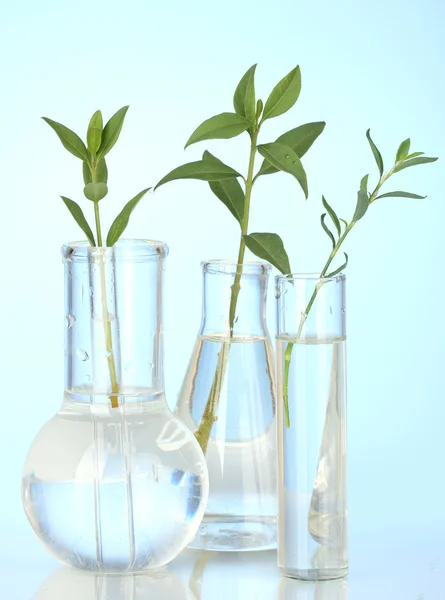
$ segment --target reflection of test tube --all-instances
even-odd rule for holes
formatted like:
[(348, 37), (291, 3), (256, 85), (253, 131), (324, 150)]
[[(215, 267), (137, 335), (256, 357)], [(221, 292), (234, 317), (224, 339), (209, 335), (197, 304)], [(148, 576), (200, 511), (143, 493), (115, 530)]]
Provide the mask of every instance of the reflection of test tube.
[(285, 577), (281, 577), (279, 584), (279, 589), (278, 600), (348, 600), (348, 583), (346, 579), (313, 582), (299, 581)]

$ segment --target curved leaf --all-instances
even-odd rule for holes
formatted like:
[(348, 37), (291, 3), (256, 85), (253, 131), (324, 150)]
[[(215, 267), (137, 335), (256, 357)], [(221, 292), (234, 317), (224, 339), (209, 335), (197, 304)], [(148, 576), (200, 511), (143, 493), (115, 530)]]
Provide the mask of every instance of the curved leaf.
[(288, 111), (297, 101), (301, 90), (301, 74), (299, 66), (297, 66), (277, 84), (271, 93), (267, 101), (264, 109), (262, 121), (276, 117)]
[(215, 116), (203, 122), (193, 133), (185, 145), (185, 149), (192, 144), (205, 140), (212, 139), (227, 139), (235, 137), (248, 129), (253, 124), (244, 117), (235, 113), (230, 113), (226, 112)]
[(308, 196), (308, 187), (306, 174), (299, 157), (290, 147), (279, 143), (273, 143), (258, 145), (258, 152), (270, 163), (279, 170), (292, 174), (299, 182), (305, 194), (306, 199)]
[(253, 233), (248, 235), (244, 235), (243, 238), (247, 246), (251, 252), (260, 258), (269, 262), (279, 270), (283, 274), (287, 274), (291, 273), (291, 269), (288, 256), (285, 250), (283, 242), (279, 235), (272, 233)]
[(395, 192), (391, 192), (383, 194), (375, 198), (375, 200), (387, 197), (399, 197), (403, 198), (420, 199), (424, 199), (427, 197), (425, 196), (417, 195), (417, 194), (399, 191), (393, 191)]
[[(241, 186), (237, 178), (234, 177), (217, 181), (210, 181), (209, 185), (212, 191), (222, 203), (226, 206), (241, 225), (244, 217), (244, 212), (245, 196)], [(205, 151), (203, 155), (203, 159), (220, 161), (209, 152)]]
[(63, 125), (46, 117), (41, 117), (45, 122), (49, 124), (56, 133), (64, 147), (72, 154), (78, 158), (85, 161), (89, 161), (88, 151), (84, 143), (76, 133)]
[(382, 156), (380, 152), (373, 141), (370, 135), (370, 129), (368, 129), (366, 133), (366, 136), (370, 145), (372, 151), (379, 170), (380, 176), (382, 176), (384, 172), (384, 165)]
[(340, 218), (340, 222), (341, 220), (342, 222), (345, 226), (346, 229), (348, 226), (348, 222), (344, 219)]
[(398, 149), (396, 156), (396, 162), (406, 159), (409, 153), (410, 145), (410, 138), (408, 138), (401, 143)]
[(105, 197), (108, 193), (108, 188), (106, 184), (102, 182), (95, 183), (91, 182), (84, 187), (84, 194), (87, 199), (94, 202), (98, 202)]
[(87, 162), (84, 161), (82, 165), (83, 177), (85, 185), (92, 182), (92, 177), (90, 168)]
[(360, 190), (358, 192), (357, 203), (356, 207), (352, 221), (354, 223), (362, 218), (366, 212), (369, 206), (369, 199), (367, 189), (369, 175), (367, 175), (362, 178), (360, 186)]
[[(314, 142), (324, 130), (326, 123), (324, 122), (314, 122), (302, 125), (283, 134), (277, 138), (276, 143), (280, 143), (292, 148), (297, 155), (301, 159), (310, 148)], [(271, 174), (279, 171), (265, 159), (256, 177), (262, 175)]]
[(112, 116), (103, 129), (101, 145), (97, 153), (98, 159), (102, 158), (109, 153), (117, 141), (121, 132), (125, 117), (128, 110), (129, 106), (125, 106), (120, 109)]
[(321, 216), (321, 223), (322, 227), (330, 239), (331, 240), (333, 249), (334, 249), (336, 244), (334, 236), (327, 226), (325, 222), (326, 213), (323, 213)]
[(100, 110), (97, 110), (93, 115), (90, 121), (87, 132), (87, 145), (88, 149), (91, 154), (95, 154), (99, 148), (101, 144), (103, 125), (102, 114)]
[(128, 225), (131, 214), (141, 199), (151, 188), (147, 188), (136, 195), (133, 199), (128, 202), (113, 222), (107, 236), (106, 245), (110, 247), (115, 245)]
[(255, 122), (256, 105), (255, 104), (255, 92), (254, 79), (256, 67), (256, 63), (247, 71), (240, 81), (236, 89), (233, 100), (233, 103), (236, 113), (248, 119), (251, 123)]
[(430, 163), (437, 161), (439, 159), (436, 157), (430, 157), (418, 156), (420, 157), (413, 158), (400, 163), (394, 168), (394, 172), (398, 172), (406, 168), (418, 165)]
[(93, 233), (86, 219), (82, 210), (79, 205), (75, 202), (66, 197), (62, 196), (61, 197), (71, 214), (86, 236), (91, 245), (95, 248), (96, 244)]
[(216, 181), (241, 176), (238, 172), (223, 163), (217, 159), (208, 159), (204, 160), (188, 163), (174, 169), (158, 182), (154, 189), (156, 189), (162, 185), (171, 181), (179, 179), (195, 179), (207, 181)]
[(344, 252), (345, 259), (345, 263), (344, 263), (337, 269), (330, 273), (325, 276), (328, 277), (332, 277), (340, 273), (347, 267), (348, 261), (348, 254)]
[(105, 158), (102, 158), (98, 163), (96, 167), (96, 181), (99, 182), (107, 183), (108, 179), (108, 171), (106, 163)]
[(259, 120), (263, 111), (264, 105), (263, 106), (263, 101), (260, 99), (258, 99), (256, 107), (256, 119)]
[(333, 208), (329, 205), (324, 196), (322, 196), (322, 201), (323, 205), (326, 209), (337, 231), (339, 236), (341, 235), (341, 226), (338, 218)]

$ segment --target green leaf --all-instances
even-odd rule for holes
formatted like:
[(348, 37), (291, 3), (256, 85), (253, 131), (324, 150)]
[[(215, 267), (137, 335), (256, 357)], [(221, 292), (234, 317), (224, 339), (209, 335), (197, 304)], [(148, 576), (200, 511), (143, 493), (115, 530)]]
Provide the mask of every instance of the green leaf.
[(257, 102), (256, 109), (256, 119), (259, 120), (261, 116), (264, 106), (263, 107), (263, 102), (260, 98)]
[(367, 138), (374, 156), (376, 162), (379, 170), (380, 176), (382, 176), (384, 172), (384, 165), (382, 155), (373, 141), (370, 134), (370, 129), (368, 129), (366, 133)]
[(335, 248), (336, 242), (334, 236), (330, 230), (329, 229), (325, 222), (326, 213), (321, 214), (321, 223), (322, 227), (330, 239), (331, 240), (333, 249)]
[(291, 269), (288, 256), (285, 250), (282, 240), (279, 235), (272, 233), (253, 233), (249, 235), (243, 235), (243, 238), (247, 246), (251, 252), (260, 258), (269, 262), (279, 270), (283, 274), (287, 274), (291, 273)]
[[(308, 150), (323, 131), (325, 127), (325, 122), (315, 122), (302, 125), (285, 133), (278, 137), (275, 143), (280, 143), (290, 147), (298, 156), (301, 159)], [(257, 175), (257, 176), (275, 173), (279, 171), (266, 160), (265, 159)]]
[(90, 121), (87, 132), (87, 143), (88, 149), (91, 154), (95, 154), (99, 148), (101, 144), (103, 125), (102, 114), (100, 110), (97, 110), (93, 115)]
[(329, 205), (324, 196), (322, 196), (322, 202), (332, 220), (337, 231), (339, 236), (341, 235), (341, 228), (339, 220), (333, 208)]
[(80, 159), (88, 162), (89, 158), (87, 150), (84, 143), (77, 134), (65, 126), (46, 117), (41, 117), (45, 122), (49, 124), (56, 133), (64, 147), (73, 155)]
[(306, 199), (308, 196), (308, 187), (306, 174), (300, 159), (293, 149), (288, 146), (275, 142), (273, 143), (259, 145), (257, 149), (262, 156), (277, 169), (291, 174), (298, 180), (305, 194)]
[(137, 205), (142, 198), (151, 188), (147, 188), (141, 192), (128, 202), (112, 224), (108, 233), (106, 243), (108, 247), (114, 246), (119, 239), (129, 223), (130, 216)]
[(256, 67), (256, 63), (247, 71), (240, 81), (236, 89), (233, 100), (234, 108), (237, 114), (248, 119), (252, 125), (255, 121), (256, 106), (255, 105), (255, 92), (254, 79)]
[(346, 229), (348, 226), (348, 222), (344, 219), (340, 218), (340, 222), (341, 220), (342, 222), (345, 226)]
[(267, 101), (264, 109), (262, 121), (276, 117), (288, 111), (297, 101), (301, 90), (301, 74), (299, 66), (297, 66), (277, 84), (271, 93)]
[(408, 155), (410, 147), (410, 139), (408, 138), (401, 143), (398, 149), (396, 156), (396, 162), (398, 162), (405, 159)]
[(93, 233), (86, 219), (82, 210), (79, 205), (75, 202), (66, 197), (60, 196), (75, 220), (85, 234), (92, 247), (96, 247), (96, 244)]
[(367, 210), (369, 206), (369, 199), (367, 189), (368, 179), (369, 175), (367, 175), (362, 178), (360, 186), (360, 190), (358, 192), (357, 204), (356, 207), (352, 222), (355, 223), (363, 217)]
[(102, 158), (98, 163), (96, 167), (96, 181), (99, 182), (107, 183), (108, 179), (108, 171), (106, 163), (105, 158)]
[[(225, 179), (218, 181), (210, 181), (209, 185), (212, 191), (225, 206), (226, 206), (241, 225), (244, 217), (244, 212), (245, 196), (241, 186), (237, 178), (233, 177), (234, 178)], [(207, 151), (205, 151), (203, 157), (204, 160), (214, 160), (222, 162)]]
[(105, 183), (101, 182), (94, 183), (90, 182), (84, 188), (84, 194), (87, 199), (94, 202), (98, 202), (106, 196), (108, 192), (108, 188)]
[(154, 189), (155, 189), (168, 182), (179, 179), (195, 179), (207, 181), (216, 181), (241, 176), (238, 172), (223, 163), (217, 159), (206, 159), (204, 160), (188, 163), (174, 169), (158, 182)]
[(347, 266), (348, 262), (348, 254), (344, 252), (345, 259), (345, 263), (344, 263), (337, 269), (325, 276), (328, 278), (332, 277), (338, 274), (344, 270)]
[(400, 191), (393, 191), (395, 192), (391, 192), (383, 194), (374, 199), (375, 200), (388, 197), (398, 197), (405, 198), (420, 199), (424, 199), (427, 197), (411, 193)]
[(430, 163), (437, 161), (439, 159), (436, 157), (430, 157), (418, 156), (420, 157), (413, 158), (402, 162), (396, 165), (394, 169), (395, 173), (407, 168), (418, 165)]
[(86, 185), (92, 182), (92, 177), (90, 168), (87, 162), (84, 161), (82, 165), (83, 173), (83, 177), (85, 185)]
[(102, 158), (109, 153), (117, 141), (121, 132), (125, 117), (128, 110), (129, 106), (125, 106), (119, 110), (112, 116), (103, 129), (101, 145), (97, 153), (97, 157), (98, 159)]
[(409, 155), (405, 157), (405, 161), (406, 160), (420, 156), (424, 155), (424, 153), (422, 152), (414, 152), (416, 153), (409, 154)]
[(185, 149), (192, 144), (205, 140), (212, 139), (229, 139), (237, 136), (251, 127), (252, 123), (239, 114), (226, 112), (215, 116), (203, 122), (193, 133), (185, 145)]

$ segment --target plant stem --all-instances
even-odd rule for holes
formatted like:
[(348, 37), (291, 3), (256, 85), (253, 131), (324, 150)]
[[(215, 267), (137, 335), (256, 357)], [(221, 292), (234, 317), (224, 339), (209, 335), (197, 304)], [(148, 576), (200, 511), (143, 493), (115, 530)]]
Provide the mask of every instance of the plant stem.
[[(308, 317), (310, 311), (316, 299), (319, 290), (323, 284), (323, 282), (319, 280), (305, 310), (301, 317), (296, 336), (296, 341), (288, 343), (284, 356), (284, 367), (282, 391), (285, 417), (285, 424), (288, 429), (290, 426), (289, 403), (288, 393), (290, 364), (294, 345), (300, 339), (304, 325)], [(320, 274), (320, 280), (326, 277), (327, 272), (333, 260), (337, 254), (343, 242), (355, 224), (353, 220), (345, 229), (344, 233), (340, 237), (337, 243), (333, 249), (323, 269)], [(369, 205), (375, 200), (382, 186), (394, 172), (395, 165), (388, 173), (382, 175), (375, 189), (369, 199)]]
[[(119, 408), (119, 402), (118, 398), (119, 390), (119, 384), (117, 380), (117, 374), (112, 339), (112, 334), (106, 289), (105, 255), (103, 249), (99, 257), (99, 263), (101, 290), (102, 315), (104, 327), (105, 344), (107, 356), (107, 360), (110, 374), (111, 388), (112, 393), (109, 397), (112, 408)], [(98, 246), (102, 248), (102, 239), (99, 206), (99, 202), (94, 202), (94, 209)], [(96, 163), (93, 158), (91, 169), (92, 181), (96, 183)]]
[[(248, 169), (248, 173), (246, 181), (244, 210), (241, 228), (241, 235), (235, 279), (231, 289), (231, 296), (229, 312), (229, 335), (231, 340), (233, 337), (233, 332), (236, 319), (236, 308), (239, 294), (241, 287), (241, 280), (245, 251), (246, 247), (243, 236), (247, 234), (250, 212), (250, 203), (253, 184), (253, 172), (257, 147), (256, 149), (259, 128), (256, 123), (251, 135), (251, 144)], [(222, 388), (227, 368), (230, 348), (230, 340), (222, 342), (215, 373), (209, 396), (202, 416), (200, 425), (195, 433), (195, 437), (199, 443), (204, 454), (206, 453), (207, 448), (213, 426), (217, 419), (217, 411)]]

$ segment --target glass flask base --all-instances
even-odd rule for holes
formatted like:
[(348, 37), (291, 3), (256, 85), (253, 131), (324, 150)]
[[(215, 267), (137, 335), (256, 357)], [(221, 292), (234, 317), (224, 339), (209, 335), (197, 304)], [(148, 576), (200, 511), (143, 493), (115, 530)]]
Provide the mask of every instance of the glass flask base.
[(187, 547), (198, 550), (230, 552), (275, 550), (277, 546), (277, 522), (275, 517), (252, 518), (216, 515), (205, 515), (201, 525), (195, 538)]
[(348, 572), (348, 567), (333, 569), (291, 569), (280, 567), (280, 571), (285, 577), (307, 581), (323, 581), (340, 579), (346, 576)]

